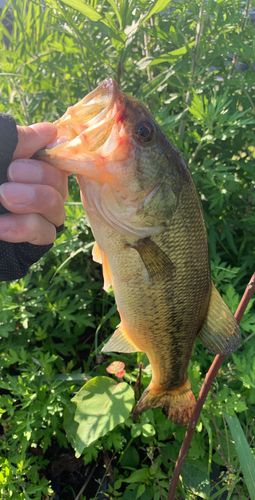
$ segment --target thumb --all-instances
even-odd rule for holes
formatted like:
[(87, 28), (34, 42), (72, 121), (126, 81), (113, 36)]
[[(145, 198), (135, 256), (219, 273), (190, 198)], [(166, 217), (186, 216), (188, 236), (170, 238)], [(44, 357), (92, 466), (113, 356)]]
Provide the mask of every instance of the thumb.
[(35, 154), (36, 152), (44, 147), (53, 140), (57, 132), (57, 128), (55, 124), (46, 122), (42, 122), (29, 126), (17, 126), (18, 134), (18, 143), (15, 151), (13, 156), (13, 160), (23, 158), (29, 158)]

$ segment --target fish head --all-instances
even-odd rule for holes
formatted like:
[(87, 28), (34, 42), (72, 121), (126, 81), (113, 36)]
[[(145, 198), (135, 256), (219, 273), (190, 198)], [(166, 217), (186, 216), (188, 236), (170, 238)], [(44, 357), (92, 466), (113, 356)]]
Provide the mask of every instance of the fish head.
[(176, 205), (179, 175), (178, 166), (183, 161), (178, 152), (171, 144), (145, 106), (136, 99), (123, 93), (112, 78), (108, 78), (98, 87), (73, 106), (68, 108), (64, 115), (55, 122), (57, 126), (57, 138), (43, 150), (39, 151), (36, 156), (63, 170), (76, 173), (81, 188), (83, 202), (87, 213), (91, 210), (116, 229), (125, 234), (130, 233), (143, 238), (161, 232)]

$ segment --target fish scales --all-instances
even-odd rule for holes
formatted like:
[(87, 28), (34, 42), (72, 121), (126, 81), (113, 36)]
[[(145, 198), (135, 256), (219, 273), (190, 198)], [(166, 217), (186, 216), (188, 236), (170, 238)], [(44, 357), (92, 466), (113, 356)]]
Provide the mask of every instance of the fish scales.
[(66, 112), (57, 122), (59, 132), (57, 142), (37, 154), (38, 158), (47, 158), (53, 165), (68, 171), (76, 172), (81, 191), (83, 204), (89, 219), (96, 242), (93, 252), (94, 259), (102, 263), (106, 290), (112, 284), (121, 319), (121, 323), (113, 336), (103, 348), (104, 352), (146, 352), (152, 367), (152, 380), (135, 407), (134, 418), (149, 408), (162, 407), (169, 418), (178, 425), (188, 424), (196, 401), (186, 374), (196, 336), (212, 352), (229, 353), (237, 347), (240, 337), (239, 329), (233, 316), (219, 295), (211, 281), (206, 230), (199, 198), (191, 176), (180, 154), (167, 138), (145, 107), (135, 99), (123, 94), (112, 79), (107, 79), (98, 88)]

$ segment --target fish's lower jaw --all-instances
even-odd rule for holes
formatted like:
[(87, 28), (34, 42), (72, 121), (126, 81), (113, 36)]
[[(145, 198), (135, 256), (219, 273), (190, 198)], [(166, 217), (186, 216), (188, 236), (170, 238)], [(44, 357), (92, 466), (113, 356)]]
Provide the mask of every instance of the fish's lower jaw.
[(138, 402), (133, 414), (133, 420), (149, 408), (156, 408), (160, 407), (166, 414), (168, 418), (172, 420), (172, 422), (181, 427), (188, 424), (193, 413), (196, 402), (194, 394), (193, 394), (189, 380), (187, 379), (184, 385), (172, 390), (159, 392), (154, 389), (156, 388), (151, 389), (149, 385)]

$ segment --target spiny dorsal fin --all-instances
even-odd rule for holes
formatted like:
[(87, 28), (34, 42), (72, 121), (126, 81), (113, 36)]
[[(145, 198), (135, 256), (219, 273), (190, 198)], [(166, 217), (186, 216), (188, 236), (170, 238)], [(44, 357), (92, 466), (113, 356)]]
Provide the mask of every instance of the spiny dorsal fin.
[(139, 240), (135, 244), (129, 245), (133, 248), (138, 252), (145, 266), (149, 276), (152, 279), (157, 277), (161, 277), (166, 274), (171, 277), (172, 277), (175, 272), (175, 266), (166, 254), (161, 250), (159, 246), (155, 243), (148, 237)]
[(141, 350), (134, 345), (128, 337), (122, 324), (120, 322), (120, 324), (115, 332), (105, 346), (103, 347), (102, 352), (123, 352), (125, 353), (138, 352)]
[(211, 353), (225, 355), (232, 353), (238, 346), (241, 338), (239, 326), (231, 312), (216, 289), (213, 283), (207, 315), (201, 330), (197, 336), (200, 341)]

